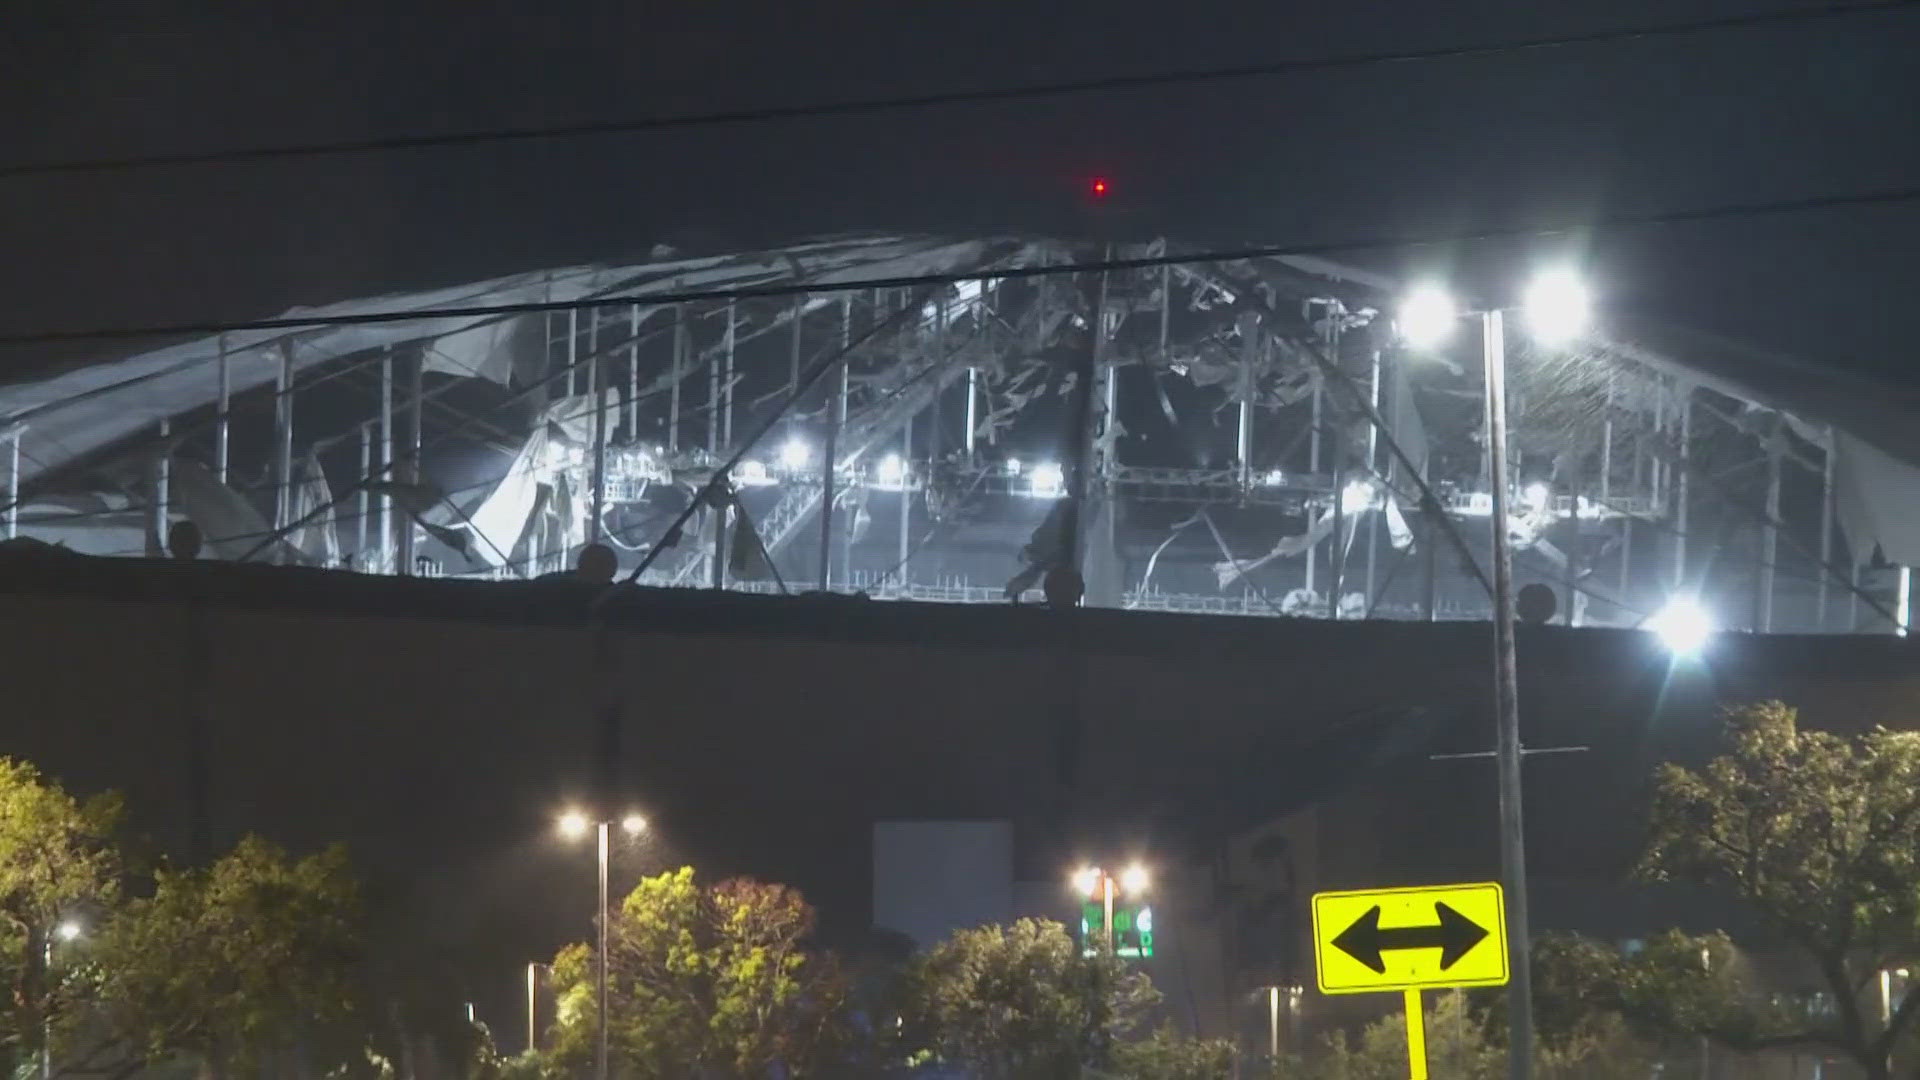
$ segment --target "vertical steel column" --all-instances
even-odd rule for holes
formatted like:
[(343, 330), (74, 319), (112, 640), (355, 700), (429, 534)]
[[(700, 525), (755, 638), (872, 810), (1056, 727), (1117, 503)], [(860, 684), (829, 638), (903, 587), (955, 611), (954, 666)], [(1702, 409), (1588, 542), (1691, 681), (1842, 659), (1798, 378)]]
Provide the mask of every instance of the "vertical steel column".
[(1677, 473), (1670, 485), (1676, 499), (1675, 528), (1674, 591), (1681, 592), (1686, 586), (1690, 479), (1691, 385), (1679, 392), (1679, 437)]
[(567, 313), (566, 376), (567, 397), (573, 397), (578, 395), (578, 308), (569, 308)]
[(1816, 610), (1816, 627), (1819, 632), (1826, 633), (1832, 558), (1833, 520), (1835, 508), (1835, 457), (1837, 450), (1837, 435), (1829, 425), (1823, 463), (1821, 497), (1821, 515), (1819, 555), (1821, 566), (1818, 575)]
[[(422, 434), (424, 354), (415, 353), (408, 366), (409, 396), (403, 481), (409, 492), (417, 490), (422, 482), (421, 455)], [(417, 542), (415, 516), (404, 504), (398, 519), (400, 541), (399, 574), (410, 575), (415, 572)]]
[(907, 593), (910, 585), (909, 561), (912, 553), (910, 532), (911, 526), (911, 479), (913, 472), (913, 416), (909, 413), (904, 422), (902, 440), (902, 466), (900, 479), (899, 526), (898, 553), (899, 559), (896, 572), (902, 596)]
[(369, 489), (372, 480), (371, 467), (372, 427), (363, 423), (360, 427), (360, 464), (359, 475), (361, 479), (358, 494), (357, 535), (355, 557), (359, 570), (368, 570), (367, 559), (369, 532), (369, 516), (371, 512), (371, 493)]
[(390, 345), (382, 356), (379, 429), (379, 470), (382, 479), (378, 518), (379, 522), (381, 573), (393, 573), (395, 561), (395, 541), (393, 516), (392, 483), (394, 479), (394, 379), (392, 349)]
[(14, 425), (9, 440), (9, 479), (7, 491), (6, 518), (7, 539), (17, 538), (20, 506), (22, 500), (21, 489), (20, 446), (24, 433), (24, 425)]
[(170, 451), (171, 429), (170, 419), (162, 418), (158, 424), (159, 452), (156, 464), (155, 487), (154, 526), (158, 549), (162, 555), (169, 554), (168, 535), (170, 524)]
[(290, 341), (284, 339), (279, 343), (280, 363), (276, 378), (275, 503), (275, 530), (286, 529), (291, 521), (291, 475), (293, 434), (292, 347)]
[(1170, 308), (1170, 294), (1171, 288), (1170, 265), (1161, 266), (1160, 296), (1159, 349), (1158, 357), (1164, 364), (1169, 358)]
[(681, 401), (681, 381), (685, 371), (684, 360), (687, 350), (688, 338), (684, 303), (676, 303), (673, 308), (674, 316), (671, 363), (671, 381), (669, 389), (668, 446), (670, 452), (678, 451)]
[(1768, 459), (1767, 489), (1765, 505), (1766, 520), (1762, 526), (1761, 562), (1757, 585), (1755, 631), (1762, 633), (1771, 633), (1773, 624), (1775, 581), (1775, 566), (1778, 550), (1778, 523), (1780, 510), (1781, 456), (1778, 442), (1782, 435), (1777, 427), (1766, 448)]
[(727, 555), (727, 541), (729, 520), (732, 510), (729, 478), (728, 489), (714, 489), (715, 495), (728, 496), (717, 505), (709, 505), (708, 512), (712, 520), (712, 551), (709, 569), (709, 581), (712, 588), (718, 590), (726, 588), (728, 564)]
[(1436, 500), (1429, 504), (1424, 514), (1423, 547), (1423, 621), (1433, 622), (1438, 620), (1437, 604), (1438, 596), (1438, 554), (1439, 536), (1442, 526), (1440, 515), (1442, 511)]
[(799, 387), (802, 349), (802, 325), (805, 301), (804, 296), (797, 294), (794, 298), (791, 312), (790, 371), (789, 393), (793, 392)]
[(599, 386), (600, 361), (598, 345), (599, 308), (589, 308), (589, 369), (588, 384), (594, 407), (592, 434), (594, 446), (593, 472), (591, 478), (590, 516), (587, 543), (596, 543), (601, 539), (605, 506), (606, 456), (608, 439), (607, 390)]
[(837, 389), (830, 383), (827, 391), (828, 399), (825, 411), (828, 418), (821, 461), (821, 477), (822, 491), (820, 509), (821, 525), (818, 581), (821, 592), (829, 591), (831, 584), (832, 549), (835, 489), (837, 474), (838, 437), (845, 420), (847, 373), (847, 360), (844, 353), (850, 339), (851, 297), (843, 293), (841, 300), (841, 356), (837, 363)]
[[(1369, 494), (1367, 508), (1367, 552), (1365, 586), (1366, 610), (1372, 611), (1376, 603), (1374, 595), (1377, 566), (1377, 538), (1384, 506), (1375, 507), (1375, 479), (1380, 473), (1378, 458), (1378, 424), (1369, 423), (1367, 440), (1366, 481)], [(1381, 380), (1381, 356), (1379, 348), (1371, 350), (1370, 375), (1370, 403), (1373, 417), (1380, 418)]]
[(1501, 856), (1508, 917), (1511, 979), (1508, 986), (1509, 1076), (1514, 1080), (1529, 1080), (1533, 1050), (1533, 1019), (1531, 1005), (1530, 932), (1522, 805), (1522, 750), (1519, 727), (1511, 552), (1508, 525), (1509, 482), (1508, 477), (1503, 313), (1496, 309), (1482, 314), (1485, 372), (1486, 443), (1491, 499), (1492, 564), (1495, 637), (1495, 689)]
[(639, 370), (640, 364), (640, 341), (642, 322), (640, 304), (634, 303), (630, 311), (630, 332), (627, 405), (627, 425), (626, 436), (628, 442), (638, 442), (640, 438)]
[(734, 446), (733, 431), (733, 416), (734, 412), (737, 330), (735, 302), (729, 301), (726, 314), (727, 320), (725, 343), (725, 369), (723, 382), (724, 402), (723, 426), (721, 432), (721, 446), (730, 452)]
[(966, 458), (970, 468), (975, 464), (977, 455), (977, 441), (979, 382), (979, 370), (977, 366), (970, 365), (967, 369), (966, 378), (965, 440), (964, 445)]
[[(1347, 551), (1345, 493), (1348, 450), (1345, 426), (1336, 411), (1333, 427), (1331, 474), (1333, 527), (1329, 540), (1329, 569), (1328, 618), (1340, 619), (1340, 607), (1345, 585), (1345, 563)], [(1326, 340), (1330, 362), (1338, 369), (1341, 362), (1339, 333), (1330, 307), (1326, 329)]]
[[(1323, 374), (1317, 367), (1311, 374), (1313, 382), (1311, 400), (1310, 429), (1308, 438), (1309, 452), (1309, 471), (1314, 483), (1318, 483), (1321, 464), (1321, 427), (1323, 403)], [(1316, 583), (1317, 543), (1310, 543), (1305, 554), (1304, 587), (1309, 594), (1313, 593)], [(1309, 508), (1308, 528), (1311, 532), (1313, 522)]]
[[(707, 448), (710, 455), (717, 456), (721, 447), (720, 428), (722, 385), (720, 357), (714, 357), (708, 361), (708, 401)], [(730, 342), (732, 309), (730, 305), (726, 312), (728, 323), (727, 337)]]
[(1237, 394), (1240, 402), (1237, 411), (1236, 452), (1239, 483), (1243, 493), (1252, 486), (1252, 403), (1254, 380), (1254, 370), (1262, 340), (1258, 313), (1246, 312), (1238, 318), (1238, 328), (1241, 338), (1241, 355)]
[(231, 394), (230, 363), (226, 333), (218, 336), (218, 386), (216, 411), (216, 477), (223, 486), (229, 482), (230, 451), (230, 400)]

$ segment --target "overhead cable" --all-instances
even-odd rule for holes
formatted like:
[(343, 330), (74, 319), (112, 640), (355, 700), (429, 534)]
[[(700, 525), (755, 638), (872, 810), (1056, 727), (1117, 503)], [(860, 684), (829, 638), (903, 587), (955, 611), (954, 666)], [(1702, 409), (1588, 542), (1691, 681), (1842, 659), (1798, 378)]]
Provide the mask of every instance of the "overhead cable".
[(965, 282), (995, 282), (1096, 272), (1137, 270), (1193, 263), (1325, 255), (1435, 245), (1552, 237), (1803, 212), (1881, 206), (1920, 201), (1920, 185), (1866, 191), (1720, 204), (1664, 211), (1602, 215), (1587, 220), (1447, 232), (1408, 232), (1321, 242), (1249, 246), (1038, 265), (802, 283), (685, 290), (659, 293), (619, 293), (580, 299), (437, 307), (328, 316), (292, 316), (232, 322), (204, 321), (138, 326), (0, 334), (0, 347), (108, 340), (192, 336), (225, 332), (296, 330), (468, 317), (472, 318), (580, 310), (619, 304), (657, 305), (855, 292), (876, 288), (913, 288)]
[(1892, 13), (1920, 6), (1920, 0), (1853, 0), (1756, 13), (1424, 49), (1385, 50), (1245, 64), (1182, 69), (1090, 79), (968, 89), (899, 96), (537, 126), (508, 127), (232, 149), (36, 162), (0, 167), (0, 180), (165, 168), (245, 164), (312, 158), (604, 136), (636, 135), (680, 129), (836, 118), (932, 108), (1121, 92), (1298, 75), (1314, 72), (1495, 56), (1737, 30), (1803, 25), (1840, 17)]

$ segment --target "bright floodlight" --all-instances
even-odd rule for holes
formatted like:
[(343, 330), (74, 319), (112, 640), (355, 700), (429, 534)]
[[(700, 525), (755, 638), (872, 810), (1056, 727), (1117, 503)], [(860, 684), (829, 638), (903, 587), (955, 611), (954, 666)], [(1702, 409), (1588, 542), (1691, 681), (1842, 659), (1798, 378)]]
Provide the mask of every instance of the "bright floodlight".
[(630, 836), (637, 836), (647, 829), (647, 820), (639, 814), (630, 814), (623, 818), (621, 825), (624, 832)]
[(1541, 482), (1535, 482), (1526, 486), (1523, 492), (1523, 496), (1526, 503), (1536, 509), (1545, 509), (1549, 506), (1551, 498), (1551, 489), (1548, 484)]
[(1005, 463), (1006, 472), (1010, 475), (1019, 475), (1022, 470), (1022, 463), (1020, 459), (1016, 457), (1009, 457)]
[(796, 471), (807, 468), (811, 461), (811, 447), (803, 440), (796, 436), (788, 439), (782, 447), (780, 454), (780, 462), (786, 469)]
[(1064, 474), (1060, 465), (1053, 463), (1043, 463), (1033, 467), (1030, 476), (1032, 495), (1039, 498), (1055, 498), (1061, 494), (1064, 482)]
[(1341, 509), (1343, 514), (1349, 515), (1356, 514), (1371, 507), (1373, 497), (1373, 491), (1371, 485), (1363, 481), (1353, 481), (1344, 487), (1341, 498)]
[(765, 464), (756, 460), (748, 459), (740, 462), (734, 473), (734, 479), (744, 486), (756, 487), (769, 485), (775, 482), (769, 473)]
[(1454, 331), (1459, 315), (1452, 299), (1440, 286), (1425, 284), (1415, 288), (1403, 302), (1398, 313), (1397, 326), (1402, 336), (1412, 345), (1418, 348), (1430, 348), (1443, 344)]
[(1525, 313), (1531, 332), (1538, 341), (1549, 345), (1562, 344), (1572, 339), (1585, 329), (1589, 321), (1591, 301), (1587, 287), (1575, 273), (1564, 268), (1547, 271), (1538, 276), (1528, 288), (1524, 300)]
[(561, 835), (569, 839), (578, 839), (586, 835), (591, 825), (590, 819), (582, 812), (576, 810), (564, 813), (558, 820), (557, 825)]
[(1075, 872), (1072, 879), (1073, 886), (1079, 892), (1088, 896), (1094, 896), (1098, 893), (1102, 877), (1100, 870), (1093, 867), (1085, 867)]
[(1122, 872), (1120, 883), (1124, 892), (1130, 895), (1137, 895), (1147, 890), (1150, 881), (1148, 871), (1141, 865), (1136, 863), (1129, 866)]
[(1690, 598), (1681, 597), (1673, 600), (1646, 622), (1646, 628), (1654, 632), (1673, 655), (1685, 657), (1697, 653), (1714, 631), (1714, 625), (1707, 611), (1696, 601)]
[(70, 942), (80, 937), (83, 932), (83, 928), (77, 921), (68, 920), (59, 924), (56, 929), (56, 934), (61, 940)]
[(899, 454), (889, 453), (879, 462), (877, 470), (877, 477), (881, 483), (892, 484), (903, 482), (905, 474), (905, 463)]

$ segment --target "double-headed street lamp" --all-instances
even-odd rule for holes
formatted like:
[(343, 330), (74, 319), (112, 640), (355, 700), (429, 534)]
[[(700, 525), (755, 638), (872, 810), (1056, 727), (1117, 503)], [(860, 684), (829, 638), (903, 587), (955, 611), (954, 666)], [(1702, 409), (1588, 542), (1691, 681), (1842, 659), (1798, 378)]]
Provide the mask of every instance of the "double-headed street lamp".
[[(593, 829), (597, 838), (598, 879), (596, 993), (597, 1011), (595, 1073), (597, 1080), (607, 1080), (609, 1073), (608, 1012), (609, 928), (609, 872), (610, 834), (615, 822), (602, 818), (596, 819), (579, 810), (571, 810), (561, 816), (557, 823), (561, 836), (577, 842)], [(630, 812), (616, 824), (628, 837), (637, 837), (647, 829), (645, 817)]]
[[(1509, 985), (1510, 1048), (1509, 1075), (1517, 1080), (1530, 1076), (1533, 1036), (1530, 1002), (1530, 949), (1521, 785), (1522, 750), (1518, 722), (1511, 545), (1508, 527), (1510, 494), (1505, 395), (1505, 310), (1490, 308), (1477, 313), (1482, 328), (1485, 387), (1486, 442), (1491, 502), (1492, 574), (1495, 639), (1495, 688), (1501, 857), (1510, 926), (1511, 978)], [(1568, 343), (1585, 329), (1590, 313), (1589, 293), (1577, 275), (1565, 268), (1540, 273), (1525, 291), (1522, 313), (1536, 340), (1551, 346)], [(1458, 309), (1446, 291), (1436, 285), (1423, 285), (1410, 293), (1397, 319), (1400, 331), (1415, 347), (1433, 347), (1445, 341), (1457, 327)]]
[(1108, 956), (1118, 955), (1114, 929), (1114, 905), (1117, 892), (1136, 897), (1148, 889), (1151, 877), (1142, 865), (1135, 863), (1130, 865), (1116, 877), (1097, 867), (1085, 866), (1073, 874), (1073, 884), (1076, 891), (1090, 899), (1101, 899), (1103, 904), (1103, 920), (1105, 947)]

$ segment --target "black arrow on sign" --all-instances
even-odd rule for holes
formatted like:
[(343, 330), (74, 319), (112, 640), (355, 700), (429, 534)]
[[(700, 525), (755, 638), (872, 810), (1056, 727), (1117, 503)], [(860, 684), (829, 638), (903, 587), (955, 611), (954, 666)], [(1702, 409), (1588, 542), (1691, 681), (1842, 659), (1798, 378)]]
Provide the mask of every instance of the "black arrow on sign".
[(1384, 928), (1380, 926), (1381, 908), (1376, 904), (1333, 940), (1333, 945), (1378, 974), (1386, 973), (1383, 951), (1437, 948), (1442, 950), (1440, 970), (1445, 971), (1489, 935), (1489, 930), (1475, 923), (1442, 902), (1434, 902), (1438, 922), (1434, 925)]

